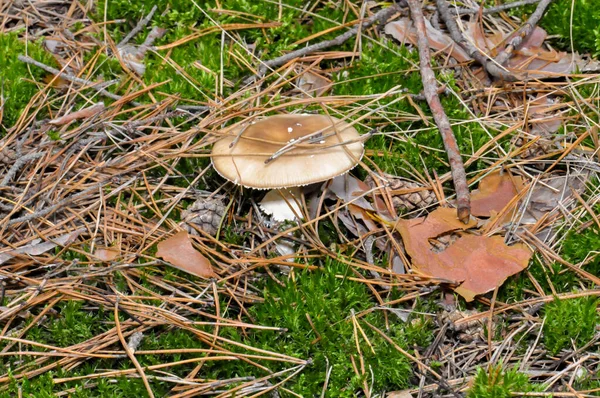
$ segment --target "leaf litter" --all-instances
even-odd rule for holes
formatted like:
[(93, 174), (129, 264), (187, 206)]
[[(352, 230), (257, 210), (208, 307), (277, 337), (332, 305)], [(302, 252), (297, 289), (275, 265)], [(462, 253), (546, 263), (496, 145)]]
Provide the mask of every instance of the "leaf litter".
[[(441, 61), (439, 75), (453, 74), (458, 90), (447, 89), (489, 135), (489, 142), (460, 154), (485, 175), (472, 195), (474, 213), (488, 221), (458, 222), (452, 209), (435, 206), (453, 201), (449, 176), (436, 170), (401, 170), (403, 183), (371, 184), (391, 177), (367, 167), (313, 192), (308, 218), (276, 228), (266, 222), (250, 192), (217, 183), (208, 186), (228, 198), (231, 207), (197, 202), (198, 181), (205, 178), (205, 169), (187, 175), (175, 167), (187, 158), (205, 158), (210, 144), (234, 118), (250, 118), (259, 113), (317, 106), (356, 121), (365, 132), (376, 126), (385, 136), (402, 143), (423, 132), (420, 123), (428, 118), (426, 112), (399, 113), (381, 100), (408, 95), (402, 90), (358, 96), (338, 96), (335, 75), (350, 73), (363, 48), (382, 45), (370, 39), (375, 27), (365, 27), (356, 41), (356, 52), (323, 51), (279, 64), (284, 66), (232, 94), (222, 90), (205, 102), (184, 100), (139, 83), (131, 73), (107, 83), (89, 60), (103, 54), (97, 41), (103, 30), (102, 24), (94, 24), (80, 7), (39, 15), (39, 20), (29, 21), (25, 2), (3, 4), (8, 28), (43, 38), (62, 69), (49, 72), (51, 79), (65, 83), (32, 98), (19, 123), (10, 127), (0, 144), (0, 165), (8, 183), (0, 187), (3, 267), (2, 278), (6, 302), (0, 317), (6, 324), (4, 337), (17, 336), (18, 341), (6, 340), (5, 352), (18, 359), (17, 346), (41, 355), (27, 362), (11, 362), (12, 375), (2, 374), (2, 386), (40, 375), (39, 370), (75, 369), (102, 356), (115, 355), (116, 361), (105, 360), (107, 371), (92, 370), (80, 376), (53, 374), (54, 389), (64, 396), (73, 392), (64, 384), (84, 379), (92, 389), (95, 378), (131, 377), (167, 380), (182, 397), (217, 393), (247, 396), (282, 392), (309, 364), (308, 358), (296, 358), (225, 340), (219, 332), (226, 326), (246, 335), (252, 329), (268, 329), (272, 326), (243, 323), (246, 307), (262, 301), (262, 291), (255, 283), (258, 278), (296, 279), (295, 269), (315, 269), (324, 257), (347, 262), (350, 272), (337, 277), (366, 284), (373, 294), (373, 305), (384, 305), (395, 311), (411, 311), (421, 299), (436, 302), (438, 293), (446, 294), (449, 286), (484, 309), (455, 311), (461, 315), (448, 332), (444, 319), (435, 321), (436, 340), (428, 347), (414, 346), (413, 368), (422, 372), (421, 385), (398, 393), (430, 397), (462, 392), (478, 367), (506, 358), (510, 364), (522, 360), (524, 370), (550, 386), (548, 392), (571, 388), (569, 377), (530, 335), (542, 324), (536, 313), (548, 301), (596, 294), (584, 272), (573, 273), (579, 291), (562, 293), (549, 277), (545, 285), (530, 272), (521, 275), (534, 286), (509, 305), (489, 294), (509, 276), (524, 269), (532, 253), (523, 243), (507, 245), (543, 228), (581, 228), (588, 211), (572, 192), (582, 195), (598, 161), (588, 105), (595, 106), (593, 95), (576, 96), (572, 91), (598, 84), (591, 74), (585, 80), (558, 79), (555, 74), (594, 69), (596, 64), (580, 56), (553, 50), (545, 33), (538, 28), (511, 57), (507, 66), (554, 81), (485, 85), (474, 67)], [(159, 333), (179, 329), (201, 342), (207, 356), (189, 357), (201, 367), (220, 358), (237, 359), (258, 370), (250, 377), (207, 381), (183, 370), (160, 349), (161, 363), (139, 369), (121, 360), (127, 356), (120, 343)], [(124, 321), (77, 344), (38, 352), (20, 318), (26, 313), (35, 317), (32, 325), (47, 326), (47, 314), (61, 316), (53, 307), (66, 300), (78, 300), (86, 309), (113, 308)], [(482, 20), (463, 21), (465, 35), (492, 55), (502, 50), (516, 20), (508, 21), (485, 14)], [(115, 47), (124, 67), (139, 76), (145, 73), (145, 59), (157, 52), (176, 74), (188, 72), (171, 58), (170, 49), (206, 33), (198, 32), (160, 48), (123, 44)], [(269, 28), (278, 21), (246, 26), (215, 25), (208, 28), (229, 35), (223, 54), (225, 68), (217, 80), (228, 88), (227, 67), (242, 60), (250, 76), (261, 67), (257, 60), (239, 58), (238, 48), (249, 48), (242, 30)], [(432, 12), (425, 15), (431, 47), (465, 63), (473, 60), (441, 27), (436, 28)], [(542, 257), (564, 262), (558, 251), (565, 234), (555, 235), (536, 246)], [(413, 43), (411, 23), (397, 12), (386, 14), (403, 26), (394, 35), (397, 45)], [(48, 139), (49, 123), (35, 121), (38, 109), (52, 109), (52, 121), (62, 129), (58, 142)], [(563, 357), (565, 366), (591, 366), (576, 347)], [(108, 98), (101, 113), (76, 113), (86, 109), (95, 93)], [(454, 334), (463, 325), (477, 325), (468, 344)], [(368, 2), (363, 20), (376, 21), (381, 5)], [(522, 138), (509, 152), (496, 135)], [(482, 343), (484, 325), (503, 336)], [(131, 103), (147, 94), (160, 98), (155, 104)], [(327, 246), (316, 228), (333, 226)], [(549, 147), (525, 154), (541, 136)], [(89, 253), (90, 243), (96, 248), (86, 264), (71, 255)], [(168, 266), (156, 256), (190, 275), (167, 275)], [(495, 213), (507, 213), (506, 223), (492, 227)], [(177, 232), (177, 214), (192, 234)], [(263, 363), (276, 364), (283, 372), (266, 372)], [(74, 21), (82, 21), (86, 28), (73, 36)], [(349, 354), (362, 365), (363, 354), (359, 348)], [(421, 155), (440, 149), (418, 144)], [(427, 369), (436, 360), (442, 379)], [(523, 346), (514, 337), (528, 344), (528, 357), (518, 354)], [(371, 380), (357, 365), (356, 379)], [(577, 141), (588, 130), (593, 143)], [(148, 173), (159, 164), (166, 175)], [(367, 165), (378, 155), (378, 149), (364, 159)], [(286, 272), (275, 272), (277, 265), (291, 265)], [(124, 288), (113, 283), (116, 274), (122, 279)], [(172, 351), (189, 356), (189, 347)], [(73, 242), (67, 237), (84, 226)], [(421, 107), (418, 93), (409, 99)], [(175, 377), (166, 377), (160, 368), (167, 368)], [(367, 174), (371, 179), (364, 182), (355, 176)], [(72, 13), (65, 26), (62, 14)], [(135, 353), (138, 358), (150, 354), (141, 350)], [(519, 209), (506, 208), (514, 200)], [(269, 375), (259, 382), (253, 375)], [(349, 7), (348, 16), (360, 17)], [(42, 9), (51, 4), (33, 2)], [(586, 263), (572, 266), (582, 271)], [(148, 29), (151, 38), (159, 30)], [(556, 251), (544, 252), (544, 244)]]
[(201, 253), (193, 247), (189, 234), (185, 231), (181, 231), (170, 237), (158, 243), (156, 256), (162, 258), (174, 267), (193, 275), (205, 278), (210, 278), (216, 276), (211, 265), (209, 260)]

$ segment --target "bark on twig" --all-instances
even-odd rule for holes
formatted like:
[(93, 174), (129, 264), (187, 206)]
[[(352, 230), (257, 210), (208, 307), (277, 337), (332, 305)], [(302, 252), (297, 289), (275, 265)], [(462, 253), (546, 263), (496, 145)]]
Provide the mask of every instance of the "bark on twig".
[(85, 86), (95, 90), (102, 95), (109, 98), (116, 100), (122, 99), (122, 96), (112, 93), (106, 90), (97, 83), (84, 79), (80, 78), (68, 73), (49, 66), (35, 60), (28, 56), (20, 55), (17, 58), (21, 61), (33, 65), (42, 69), (52, 74), (59, 76), (64, 79), (71, 82)]
[(400, 7), (406, 4), (404, 0), (398, 3), (379, 11), (372, 16), (364, 20), (363, 24), (358, 24), (351, 29), (331, 40), (316, 43), (265, 62), (259, 68), (260, 75), (264, 75), (268, 69), (272, 69), (285, 64), (290, 61), (327, 48), (340, 45), (358, 34), (359, 30), (364, 30), (370, 27), (376, 23), (384, 23), (396, 13), (400, 11)]
[(508, 42), (506, 48), (494, 59), (498, 64), (503, 65), (511, 56), (514, 50), (518, 49), (525, 40), (529, 37), (544, 14), (548, 6), (554, 0), (541, 0), (535, 10), (524, 25), (513, 34)]
[[(493, 14), (528, 5), (535, 4), (540, 2), (540, 0), (523, 0), (502, 4), (497, 6), (480, 9), (481, 8), (462, 8), (454, 7), (450, 9), (450, 13), (456, 15), (479, 14), (480, 12), (485, 15)], [(427, 10), (433, 11), (436, 7), (427, 7)]]
[(157, 9), (156, 4), (150, 11), (147, 16), (142, 19), (138, 23), (125, 37), (122, 41), (118, 43), (117, 48), (123, 47), (126, 44), (146, 26), (149, 22), (153, 16)]
[(41, 152), (34, 152), (17, 158), (9, 170), (5, 175), (3, 179), (0, 183), (0, 187), (6, 187), (12, 180), (18, 172), (24, 165), (33, 160), (41, 158), (45, 154)]
[(449, 120), (444, 110), (437, 92), (438, 88), (436, 79), (430, 63), (430, 53), (424, 18), (419, 0), (408, 0), (411, 17), (416, 28), (417, 34), (417, 41), (419, 53), (421, 76), (424, 88), (424, 93), (428, 104), (432, 112), (433, 118), (441, 133), (450, 164), (452, 176), (457, 196), (457, 213), (458, 217), (462, 222), (467, 223), (470, 217), (470, 196), (465, 173), (464, 166)]
[[(447, 27), (452, 39), (458, 44), (492, 76), (498, 78), (508, 81), (524, 80), (526, 77), (509, 72), (504, 68), (504, 64), (509, 60), (515, 50), (519, 48), (521, 45), (533, 31), (549, 5), (554, 0), (535, 0), (539, 3), (536, 9), (525, 24), (513, 34), (507, 44), (506, 48), (493, 58), (484, 53), (467, 40), (458, 26), (450, 9), (446, 0), (436, 0), (437, 9)], [(524, 2), (521, 3), (529, 4)]]

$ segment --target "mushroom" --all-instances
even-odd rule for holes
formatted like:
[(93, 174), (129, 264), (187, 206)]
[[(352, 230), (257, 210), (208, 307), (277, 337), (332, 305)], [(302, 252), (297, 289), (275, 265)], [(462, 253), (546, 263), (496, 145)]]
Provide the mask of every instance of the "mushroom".
[(357, 165), (365, 152), (360, 133), (346, 122), (330, 116), (306, 114), (292, 114), (271, 116), (236, 128), (214, 145), (211, 156), (214, 168), (223, 177), (235, 183), (249, 188), (268, 189), (297, 187), (325, 181), (345, 173)]

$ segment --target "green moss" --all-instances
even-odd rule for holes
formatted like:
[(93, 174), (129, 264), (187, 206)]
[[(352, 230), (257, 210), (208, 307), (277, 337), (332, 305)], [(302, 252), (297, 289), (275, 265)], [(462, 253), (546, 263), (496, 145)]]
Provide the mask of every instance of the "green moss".
[(0, 83), (2, 91), (3, 101), (3, 117), (1, 122), (0, 133), (13, 126), (16, 122), (31, 99), (39, 90), (37, 86), (33, 82), (39, 81), (47, 73), (36, 67), (30, 67), (18, 59), (18, 55), (27, 55), (36, 60), (44, 63), (48, 65), (55, 65), (51, 56), (41, 48), (40, 44), (31, 42), (26, 43), (18, 37), (18, 33), (12, 32), (5, 34), (0, 32), (0, 66), (1, 76)]
[(479, 368), (472, 387), (467, 394), (468, 398), (511, 398), (515, 392), (527, 392), (542, 391), (539, 387), (534, 385), (529, 382), (528, 376), (518, 371), (517, 367), (507, 370), (503, 370), (501, 365), (493, 366), (487, 372), (484, 368)]
[(544, 343), (549, 352), (553, 355), (558, 354), (561, 350), (573, 347), (580, 347), (586, 343), (594, 336), (596, 327), (600, 319), (597, 311), (599, 300), (594, 297), (583, 297), (581, 298), (562, 300), (556, 299), (552, 302), (547, 304), (544, 309), (545, 320), (544, 329)]
[(586, 53), (588, 52), (595, 56), (600, 55), (600, 29), (597, 22), (600, 21), (600, 9), (597, 0), (556, 0), (550, 5), (548, 10), (540, 24), (550, 35), (560, 35), (559, 44), (564, 48), (571, 48), (571, 38), (575, 49), (574, 50)]

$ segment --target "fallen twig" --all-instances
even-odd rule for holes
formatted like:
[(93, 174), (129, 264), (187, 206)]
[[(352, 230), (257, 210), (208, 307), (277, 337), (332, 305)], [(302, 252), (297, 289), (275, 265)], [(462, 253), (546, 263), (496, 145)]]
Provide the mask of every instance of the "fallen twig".
[(158, 8), (155, 4), (150, 11), (147, 16), (140, 20), (136, 26), (118, 43), (117, 48), (123, 47), (126, 44), (146, 26), (149, 22)]
[(452, 39), (464, 49), (475, 60), (484, 67), (485, 71), (494, 77), (509, 81), (525, 80), (524, 76), (517, 75), (506, 70), (503, 66), (510, 58), (514, 50), (518, 48), (533, 31), (535, 27), (543, 15), (547, 7), (553, 0), (540, 0), (538, 5), (535, 11), (524, 25), (512, 35), (505, 48), (494, 58), (484, 53), (465, 38), (458, 26), (450, 9), (446, 0), (436, 0), (437, 10), (445, 23)]
[(340, 45), (358, 34), (359, 30), (364, 30), (376, 23), (383, 23), (400, 10), (400, 7), (406, 2), (402, 1), (387, 8), (382, 9), (370, 17), (364, 20), (363, 24), (358, 24), (351, 29), (331, 40), (313, 44), (298, 50), (296, 50), (284, 55), (263, 63), (259, 68), (260, 75), (264, 75), (267, 70), (285, 64), (290, 61), (327, 48)]
[[(523, 0), (517, 1), (498, 5), (498, 6), (491, 7), (480, 9), (482, 8), (474, 8), (454, 7), (450, 9), (450, 13), (455, 14), (461, 15), (470, 14), (476, 14), (481, 13), (485, 15), (497, 13), (520, 7), (527, 5), (535, 4), (540, 2), (540, 0)], [(435, 11), (437, 9), (434, 7), (427, 7), (427, 9), (431, 11)]]
[(538, 5), (525, 24), (514, 33), (509, 40), (505, 49), (499, 53), (495, 60), (498, 64), (503, 65), (511, 56), (514, 50), (520, 47), (520, 46), (530, 35), (533, 31), (549, 5), (554, 0), (541, 0)]
[(20, 55), (17, 57), (21, 61), (38, 67), (50, 73), (60, 77), (64, 79), (81, 85), (86, 86), (95, 90), (102, 95), (109, 98), (116, 100), (122, 99), (122, 96), (112, 93), (106, 90), (97, 83), (84, 79), (78, 77), (68, 73), (49, 66), (35, 60), (28, 56)]
[(45, 154), (41, 152), (36, 152), (34, 153), (30, 153), (21, 157), (17, 158), (9, 170), (5, 175), (3, 179), (0, 183), (0, 187), (6, 187), (12, 180), (18, 171), (27, 163), (32, 160), (40, 158)]
[(408, 0), (411, 17), (416, 28), (417, 33), (421, 76), (424, 88), (424, 93), (428, 104), (432, 112), (433, 117), (441, 133), (450, 164), (452, 176), (457, 196), (457, 214), (459, 219), (464, 223), (468, 222), (470, 215), (470, 197), (463, 162), (453, 133), (448, 119), (445, 113), (437, 92), (438, 88), (436, 79), (430, 63), (430, 56), (428, 38), (427, 40), (425, 23), (420, 3), (416, 0)]

